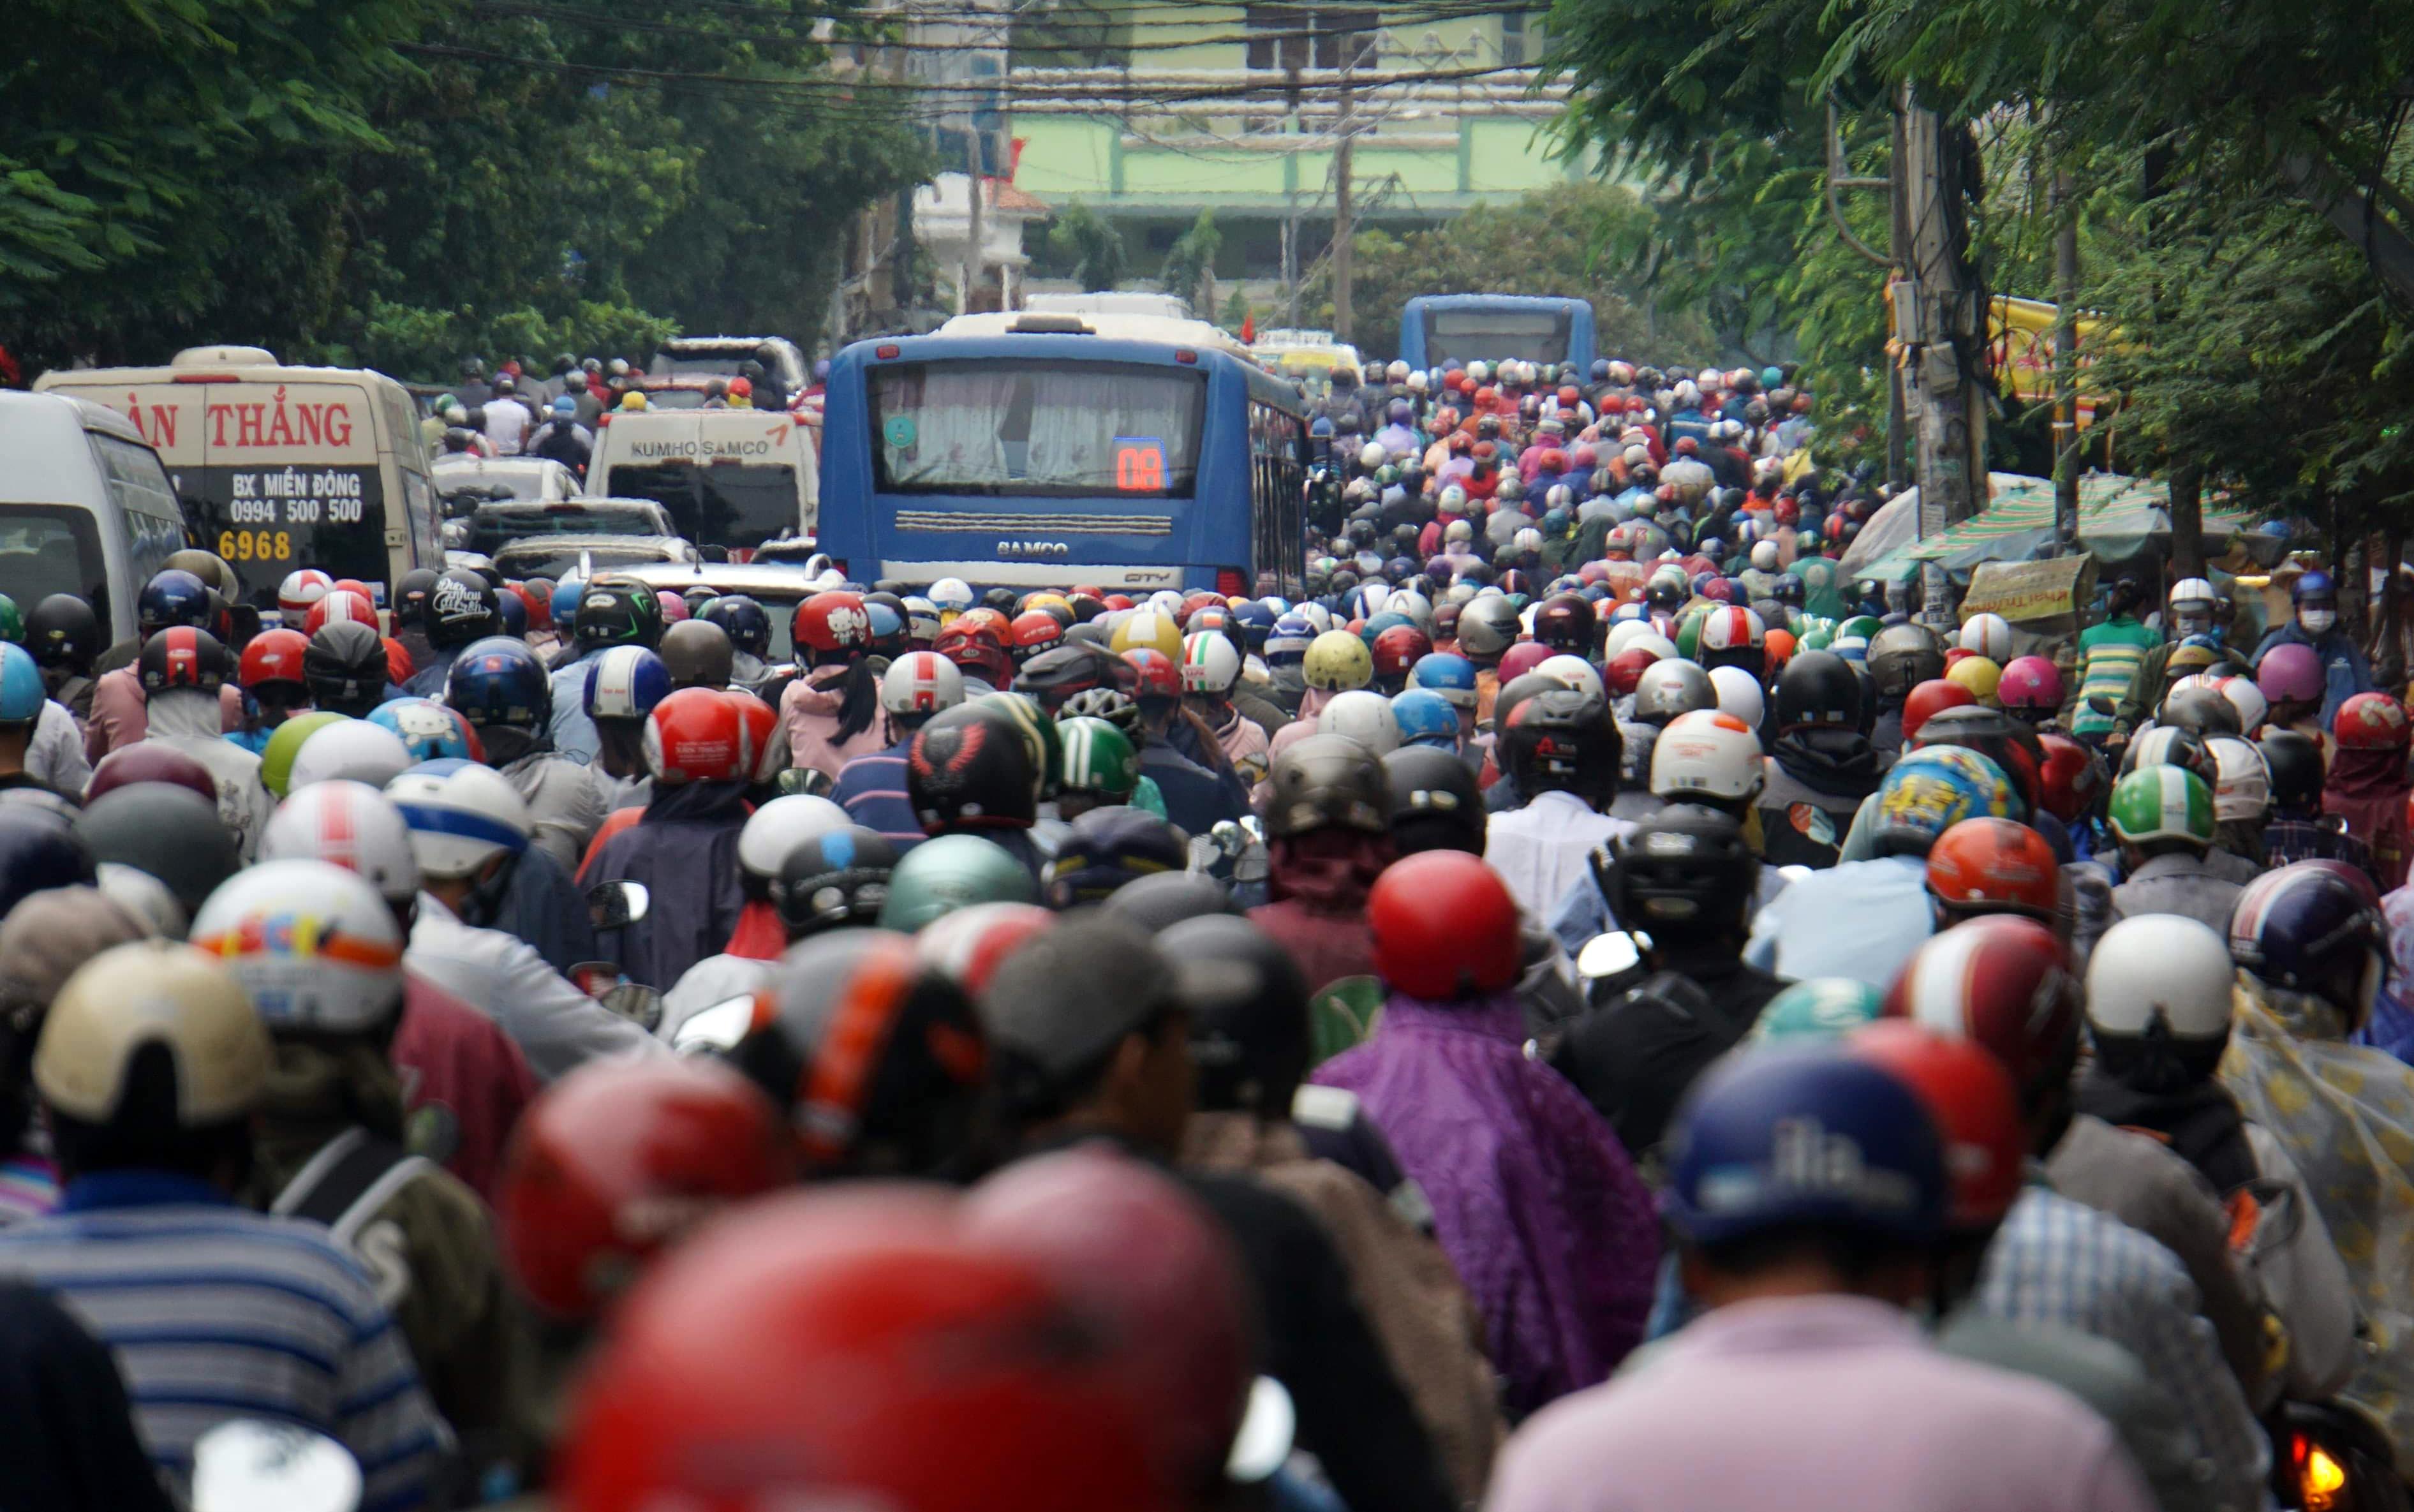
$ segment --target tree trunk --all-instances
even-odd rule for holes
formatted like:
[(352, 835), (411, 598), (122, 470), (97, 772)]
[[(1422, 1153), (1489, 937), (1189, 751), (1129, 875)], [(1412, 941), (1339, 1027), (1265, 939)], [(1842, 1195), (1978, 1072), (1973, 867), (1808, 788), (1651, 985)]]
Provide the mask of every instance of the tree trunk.
[(2204, 576), (2205, 571), (2202, 534), (2202, 470), (2183, 464), (2173, 469), (2169, 479), (2170, 548), (2172, 574), (2175, 578)]

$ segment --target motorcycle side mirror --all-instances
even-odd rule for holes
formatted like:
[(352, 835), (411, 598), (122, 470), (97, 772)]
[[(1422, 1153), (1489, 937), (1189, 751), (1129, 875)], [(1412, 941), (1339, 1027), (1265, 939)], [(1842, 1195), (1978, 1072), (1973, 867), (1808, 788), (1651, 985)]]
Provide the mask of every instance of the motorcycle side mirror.
[(677, 1025), (668, 1038), (673, 1049), (682, 1055), (701, 1055), (725, 1052), (735, 1048), (753, 1025), (757, 999), (751, 994), (721, 1001), (694, 1013)]
[(1617, 977), (1634, 969), (1643, 962), (1636, 936), (1621, 931), (1611, 930), (1594, 937), (1580, 950), (1576, 963), (1578, 973), (1588, 981)]
[(203, 1433), (193, 1445), (192, 1512), (357, 1512), (363, 1489), (363, 1475), (353, 1457), (336, 1441), (298, 1426), (240, 1418), (224, 1422)]
[(644, 920), (650, 910), (650, 891), (644, 884), (623, 879), (598, 883), (588, 891), (587, 897), (592, 926), (599, 931), (622, 928)]
[(1288, 1391), (1277, 1380), (1262, 1375), (1254, 1380), (1242, 1424), (1235, 1435), (1227, 1460), (1227, 1479), (1241, 1484), (1260, 1484), (1269, 1478), (1288, 1459), (1294, 1443), (1297, 1410)]
[(662, 994), (653, 988), (639, 983), (623, 981), (610, 987), (597, 996), (597, 1001), (605, 1009), (636, 1024), (650, 1034), (660, 1024), (663, 1003)]

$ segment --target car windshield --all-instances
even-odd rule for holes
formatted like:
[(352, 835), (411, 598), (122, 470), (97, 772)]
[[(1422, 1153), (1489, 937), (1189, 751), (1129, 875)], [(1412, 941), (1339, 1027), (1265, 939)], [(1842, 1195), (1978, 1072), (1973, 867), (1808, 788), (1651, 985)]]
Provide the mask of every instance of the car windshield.
[(0, 503), (0, 591), (26, 609), (53, 593), (70, 593), (86, 599), (103, 626), (110, 624), (107, 577), (97, 518), (89, 510), (68, 505)]
[(1189, 498), (1194, 487), (1207, 389), (1206, 374), (1151, 366), (1081, 361), (1035, 362), (999, 358), (901, 364), (871, 370), (876, 487), (883, 492), (1050, 497)]
[(708, 400), (708, 395), (701, 388), (676, 387), (648, 389), (646, 394), (648, 410), (684, 411), (700, 409)]
[(491, 554), (498, 570), (509, 577), (543, 576), (556, 579), (577, 571), (584, 557), (595, 571), (660, 562), (672, 559), (669, 546), (659, 538), (632, 538), (627, 545), (590, 539), (559, 542), (541, 537), (517, 542)]
[(664, 533), (657, 512), (638, 504), (613, 504), (571, 502), (534, 505), (487, 503), (479, 507), (471, 518), (469, 550), (492, 555), (508, 544), (531, 537), (549, 535), (617, 535), (651, 536)]
[(700, 468), (685, 459), (642, 465), (617, 464), (611, 468), (609, 487), (613, 493), (655, 500), (668, 508), (674, 526), (691, 542), (746, 549), (800, 527), (796, 469), (786, 464), (757, 464), (718, 459)]

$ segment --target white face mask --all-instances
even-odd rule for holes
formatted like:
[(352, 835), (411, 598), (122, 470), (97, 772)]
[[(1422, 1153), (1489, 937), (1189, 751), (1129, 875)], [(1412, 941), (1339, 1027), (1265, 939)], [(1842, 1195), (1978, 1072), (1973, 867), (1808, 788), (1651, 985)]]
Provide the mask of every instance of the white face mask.
[(2337, 616), (2333, 609), (2309, 607), (2301, 610), (2298, 617), (2300, 625), (2309, 633), (2318, 635), (2326, 633), (2335, 625)]

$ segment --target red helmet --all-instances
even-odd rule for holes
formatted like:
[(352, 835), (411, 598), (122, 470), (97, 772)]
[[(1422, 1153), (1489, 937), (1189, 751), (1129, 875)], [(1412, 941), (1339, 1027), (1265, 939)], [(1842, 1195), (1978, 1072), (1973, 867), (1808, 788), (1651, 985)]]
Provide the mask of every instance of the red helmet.
[(1997, 701), (2004, 709), (2024, 709), (2049, 712), (2060, 709), (2064, 696), (2064, 681), (2056, 664), (2042, 656), (2027, 655), (2015, 658), (2003, 668), (1997, 686)]
[(1129, 690), (1132, 696), (1138, 698), (1158, 697), (1178, 699), (1184, 693), (1182, 674), (1178, 666), (1163, 652), (1151, 648), (1136, 647), (1122, 653), (1122, 659), (1133, 668), (1137, 674), (1135, 685)]
[(122, 747), (104, 757), (96, 768), (86, 786), (82, 800), (87, 806), (116, 788), (149, 781), (184, 786), (216, 803), (217, 792), (213, 775), (197, 758), (161, 741), (145, 740)]
[(968, 616), (961, 615), (939, 632), (932, 644), (932, 650), (957, 665), (959, 668), (1003, 689), (1013, 678), (1013, 666), (1006, 649), (992, 629), (983, 622), (967, 622)]
[(792, 643), (817, 657), (857, 652), (871, 643), (872, 622), (861, 594), (836, 591), (812, 593), (798, 604), (792, 620)]
[(1505, 686), (1518, 677), (1530, 672), (1557, 652), (1553, 648), (1535, 641), (1527, 640), (1514, 643), (1502, 654), (1498, 666), (1498, 684)]
[(1424, 632), (1413, 625), (1394, 625), (1377, 635), (1372, 646), (1373, 676), (1377, 681), (1406, 678), (1419, 659), (1432, 652), (1432, 642)]
[(2040, 773), (2041, 800), (2044, 807), (2067, 825), (2077, 823), (2093, 802), (2104, 781), (2103, 770), (2088, 748), (2071, 737), (2054, 732), (2044, 732), (2038, 737), (2045, 756)]
[(1135, 601), (1129, 596), (1119, 592), (1101, 595), (1101, 601), (1105, 609), (1110, 611), (1127, 610), (1135, 607)]
[(792, 1140), (764, 1095), (744, 1076), (717, 1059), (665, 1057), (589, 1063), (553, 1084), (529, 1107), (514, 1132), (497, 1185), (496, 1214), (503, 1254), (522, 1290), (545, 1311), (570, 1319), (590, 1318), (665, 1248), (723, 1206), (793, 1182)]
[(323, 594), (310, 606), (305, 619), (304, 631), (305, 637), (315, 635), (324, 624), (332, 622), (362, 622), (377, 629), (379, 621), (373, 604), (366, 594), (352, 591), (339, 584)]
[(1118, 1341), (1106, 1339), (1038, 1265), (965, 1235), (953, 1200), (928, 1190), (866, 1185), (797, 1190), (732, 1212), (665, 1259), (620, 1311), (577, 1397), (558, 1464), (564, 1505), (572, 1512), (630, 1512), (676, 1505), (692, 1512), (747, 1512), (773, 1505), (877, 1505), (890, 1512), (1170, 1512), (1178, 1502), (1160, 1472)]
[(304, 682), (303, 662), (309, 644), (307, 636), (292, 629), (276, 628), (261, 631), (246, 646), (239, 660), (238, 681), (246, 690), (266, 682), (280, 681), (300, 684)]
[(1000, 901), (957, 908), (924, 926), (915, 936), (916, 949), (922, 960), (957, 983), (966, 994), (976, 996), (984, 992), (998, 966), (1020, 947), (1052, 925), (1058, 915), (1037, 905)]
[(348, 577), (335, 580), (329, 590), (330, 592), (351, 592), (373, 604), (376, 596), (372, 589), (365, 581)]
[(2353, 695), (2339, 707), (2332, 732), (2341, 750), (2402, 750), (2414, 739), (2405, 706), (2389, 694), (2373, 692)]
[(1944, 1144), (1950, 1191), (1947, 1228), (1963, 1232), (1989, 1230), (2002, 1220), (2020, 1192), (2027, 1145), (2017, 1091), (1999, 1059), (1976, 1044), (1903, 1020), (1883, 1020), (1855, 1028), (1843, 1042), (1847, 1054), (1881, 1067), (1910, 1086), (1925, 1106)]
[(1196, 590), (1185, 595), (1177, 608), (1175, 616), (1178, 625), (1187, 630), (1190, 619), (1200, 609), (1211, 606), (1223, 606), (1226, 602), (1222, 596), (1211, 591)]
[(1904, 739), (1907, 744), (1930, 717), (1946, 709), (1972, 705), (1976, 702), (1974, 695), (1963, 685), (1940, 679), (1932, 679), (1915, 685), (1907, 696), (1903, 707), (1902, 726)]
[(390, 636), (380, 637), (387, 664), (389, 681), (398, 686), (407, 683), (416, 671), (415, 666), (407, 649), (397, 640)]
[(2064, 946), (2046, 926), (2032, 920), (1999, 916), (1973, 920), (1945, 930), (1926, 941), (1900, 971), (1883, 1004), (1884, 1016), (1912, 1018), (1942, 1033), (1972, 1040), (1995, 1054), (2028, 1100), (2042, 1094), (2049, 1083), (2067, 1075), (2076, 1053), (2084, 1000), (2080, 985), (2069, 970)]
[(1012, 642), (1011, 658), (1018, 665), (1041, 651), (1062, 643), (1064, 639), (1064, 626), (1056, 617), (1041, 609), (1032, 609), (1018, 616), (1011, 621)]
[(1945, 831), (1933, 843), (1927, 858), (1927, 886), (1931, 895), (1947, 909), (1960, 914), (2014, 912), (2050, 921), (2059, 910), (2059, 867), (2050, 846), (2034, 829), (2008, 818), (1981, 816), (1961, 820)]
[(1498, 875), (1474, 856), (1453, 849), (1415, 853), (1392, 864), (1377, 878), (1366, 902), (1376, 966), (1383, 980), (1412, 997), (1453, 999), (1498, 991), (1517, 980), (1521, 957), (1519, 915), (1515, 902)]
[(1783, 526), (1793, 526), (1798, 524), (1800, 514), (1798, 503), (1791, 495), (1781, 495), (1775, 502), (1773, 507), (1773, 516), (1777, 524)]
[(541, 590), (525, 581), (507, 584), (507, 589), (521, 599), (527, 610), (529, 631), (533, 632), (550, 631), (553, 625), (550, 593)]
[(739, 689), (717, 690), (737, 711), (744, 740), (743, 751), (750, 767), (752, 780), (760, 784), (776, 778), (788, 755), (778, 711), (762, 698)]
[(1253, 1381), (1249, 1299), (1232, 1243), (1209, 1211), (1173, 1178), (1103, 1145), (1093, 1145), (1011, 1164), (968, 1194), (965, 1216), (969, 1236), (1034, 1263), (1100, 1324), (1135, 1372), (1130, 1385), (1168, 1479), (1181, 1490), (1202, 1494), (1218, 1483)]
[(643, 741), (646, 763), (657, 786), (667, 787), (700, 781), (753, 780), (754, 753), (750, 750), (745, 723), (736, 703), (722, 690), (696, 687), (675, 691), (657, 704), (647, 719)]
[(334, 583), (332, 576), (317, 568), (301, 568), (288, 575), (279, 585), (277, 608), (288, 623), (305, 616), (311, 606), (330, 590)]
[(1624, 697), (1632, 694), (1643, 671), (1659, 660), (1660, 656), (1653, 648), (1630, 646), (1610, 659), (1605, 670), (1604, 684), (1614, 696)]
[(974, 625), (987, 627), (1001, 646), (1012, 644), (1011, 620), (1000, 610), (985, 606), (979, 606), (963, 611), (954, 622), (968, 622)]

